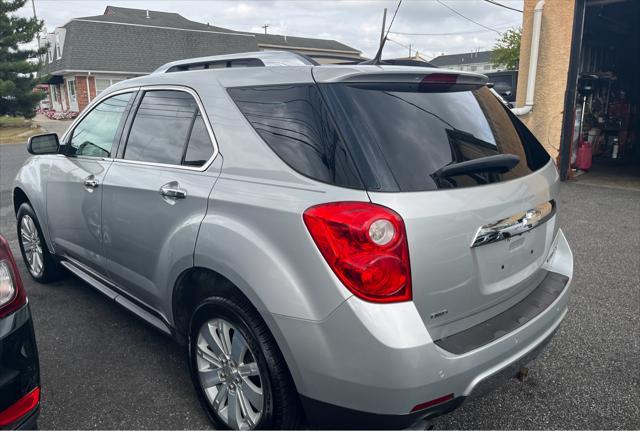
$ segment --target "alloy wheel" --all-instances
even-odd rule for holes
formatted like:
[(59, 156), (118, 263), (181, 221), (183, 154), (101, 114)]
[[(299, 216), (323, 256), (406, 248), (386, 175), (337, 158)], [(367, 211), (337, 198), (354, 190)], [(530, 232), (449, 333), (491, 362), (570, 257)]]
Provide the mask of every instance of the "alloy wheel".
[(28, 269), (34, 277), (41, 277), (44, 267), (44, 261), (42, 245), (34, 220), (28, 215), (24, 215), (21, 220), (20, 227), (20, 240), (26, 257)]
[(196, 348), (198, 376), (201, 385), (211, 406), (220, 419), (233, 429), (254, 429), (262, 417), (264, 407), (263, 382), (255, 355), (251, 350), (245, 338), (234, 325), (224, 319), (216, 318), (204, 323), (198, 333)]

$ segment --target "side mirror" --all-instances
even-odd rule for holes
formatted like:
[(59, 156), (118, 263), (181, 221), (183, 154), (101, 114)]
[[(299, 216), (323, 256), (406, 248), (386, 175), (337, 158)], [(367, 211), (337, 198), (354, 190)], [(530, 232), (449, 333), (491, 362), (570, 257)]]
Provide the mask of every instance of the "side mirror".
[(58, 137), (56, 133), (50, 133), (30, 137), (27, 144), (27, 151), (31, 154), (37, 155), (50, 154), (54, 154), (58, 153), (60, 146)]

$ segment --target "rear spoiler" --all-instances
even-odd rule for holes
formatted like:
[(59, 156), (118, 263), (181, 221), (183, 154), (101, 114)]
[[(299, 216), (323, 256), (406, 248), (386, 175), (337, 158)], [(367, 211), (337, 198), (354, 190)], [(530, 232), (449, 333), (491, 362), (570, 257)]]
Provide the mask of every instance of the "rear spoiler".
[(327, 67), (319, 66), (312, 69), (314, 79), (319, 83), (393, 83), (402, 83), (419, 84), (476, 86), (478, 87), (486, 85), (488, 79), (485, 75), (436, 69), (400, 66), (335, 66)]

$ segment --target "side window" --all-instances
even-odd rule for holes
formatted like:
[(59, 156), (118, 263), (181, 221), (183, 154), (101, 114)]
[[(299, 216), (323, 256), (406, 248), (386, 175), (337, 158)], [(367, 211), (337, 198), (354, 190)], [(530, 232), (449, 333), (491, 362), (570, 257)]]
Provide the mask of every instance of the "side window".
[(194, 166), (198, 167), (203, 165), (210, 159), (213, 154), (213, 147), (202, 115), (198, 112), (195, 119), (183, 163), (183, 165), (190, 166)]
[(320, 94), (317, 86), (306, 84), (292, 85), (232, 88), (228, 91), (237, 106), (255, 130), (268, 145), (284, 162), (303, 175), (334, 185), (358, 188), (362, 188), (361, 180), (347, 147), (340, 137)]
[(205, 124), (194, 99), (189, 93), (172, 90), (152, 90), (145, 93), (136, 113), (128, 138), (124, 158), (130, 160), (168, 164), (196, 166), (201, 166), (213, 155), (213, 148)]
[(110, 157), (112, 153), (112, 148), (116, 135), (121, 123), (124, 119), (124, 113), (128, 103), (132, 96), (132, 93), (124, 93), (106, 99), (91, 110), (74, 129), (69, 144), (68, 155), (103, 157)]

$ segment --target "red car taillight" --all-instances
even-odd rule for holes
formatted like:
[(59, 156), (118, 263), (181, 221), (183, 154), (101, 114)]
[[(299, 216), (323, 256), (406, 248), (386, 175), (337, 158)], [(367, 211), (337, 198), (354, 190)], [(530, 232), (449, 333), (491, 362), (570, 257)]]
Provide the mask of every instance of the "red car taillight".
[(1, 318), (21, 308), (26, 302), (26, 296), (15, 261), (11, 253), (8, 242), (0, 235), (0, 318)]
[(396, 213), (386, 207), (364, 202), (337, 202), (314, 206), (305, 211), (303, 219), (314, 241), (331, 268), (344, 285), (357, 296), (368, 301), (383, 303), (408, 301), (412, 298), (409, 256), (405, 227), (402, 218)]
[(40, 388), (38, 386), (6, 409), (0, 412), (0, 427), (5, 427), (8, 425), (14, 424), (36, 408), (40, 400)]

